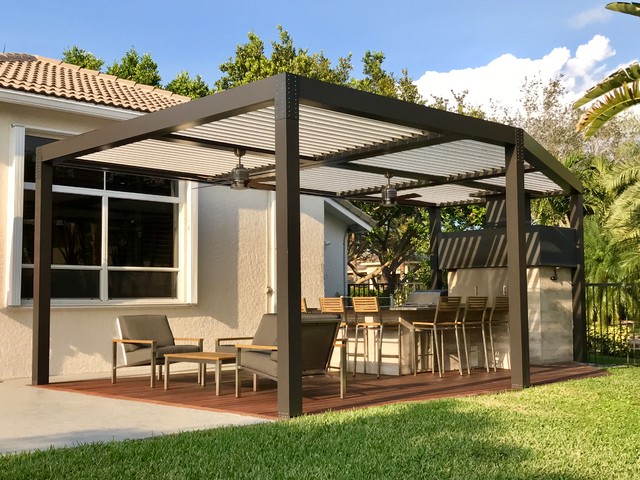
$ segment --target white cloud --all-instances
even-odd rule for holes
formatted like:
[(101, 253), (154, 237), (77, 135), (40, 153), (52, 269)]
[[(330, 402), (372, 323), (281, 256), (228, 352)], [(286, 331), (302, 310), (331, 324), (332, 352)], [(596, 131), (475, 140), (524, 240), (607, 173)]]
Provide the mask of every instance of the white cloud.
[(573, 28), (578, 29), (596, 23), (603, 23), (609, 20), (610, 13), (604, 7), (600, 6), (578, 13), (569, 19), (569, 25)]
[(468, 91), (465, 101), (472, 105), (477, 105), (489, 113), (492, 102), (509, 108), (518, 108), (520, 104), (521, 90), (525, 79), (540, 78), (545, 84), (548, 80), (562, 75), (564, 84), (568, 92), (567, 101), (572, 102), (582, 92), (606, 75), (604, 61), (615, 54), (608, 39), (600, 35), (596, 35), (587, 43), (578, 47), (574, 57), (566, 47), (556, 48), (540, 59), (518, 58), (510, 54), (504, 54), (484, 66), (446, 72), (426, 71), (416, 82), (420, 92), (427, 100), (434, 96), (447, 98), (453, 101), (452, 91), (457, 94)]

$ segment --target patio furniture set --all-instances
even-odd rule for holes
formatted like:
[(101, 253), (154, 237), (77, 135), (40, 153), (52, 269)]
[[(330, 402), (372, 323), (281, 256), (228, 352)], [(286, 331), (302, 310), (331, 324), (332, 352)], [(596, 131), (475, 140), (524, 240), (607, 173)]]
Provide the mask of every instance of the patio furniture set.
[[(508, 297), (499, 295), (488, 308), (488, 297), (470, 296), (463, 305), (459, 296), (437, 296), (437, 302), (415, 305), (409, 296), (407, 307), (395, 308), (399, 315), (397, 320), (383, 320), (381, 308), (377, 297), (355, 297), (351, 298), (352, 308), (347, 308), (343, 297), (321, 298), (319, 310), (308, 308), (305, 298), (301, 300), (302, 318), (301, 328), (302, 342), (302, 376), (326, 375), (331, 367), (339, 370), (341, 399), (346, 395), (348, 360), (353, 359), (352, 376), (356, 375), (358, 359), (362, 359), (364, 374), (370, 361), (370, 342), (374, 345), (377, 367), (376, 376), (380, 378), (382, 358), (397, 358), (398, 376), (402, 374), (402, 343), (403, 328), (408, 328), (413, 346), (411, 354), (411, 370), (414, 375), (420, 370), (427, 370), (430, 362), (430, 370), (441, 377), (444, 370), (445, 334), (451, 332), (455, 334), (459, 373), (463, 375), (463, 350), (467, 373), (471, 374), (471, 363), (469, 359), (469, 329), (481, 329), (485, 368), (496, 370), (493, 333), (495, 327), (508, 326)], [(170, 389), (170, 364), (184, 362), (198, 364), (197, 378), (200, 385), (206, 386), (207, 365), (213, 365), (216, 396), (220, 394), (220, 378), (223, 364), (235, 364), (235, 396), (241, 397), (241, 371), (253, 375), (253, 392), (258, 390), (258, 376), (278, 381), (277, 314), (264, 314), (253, 337), (229, 337), (216, 339), (214, 352), (203, 351), (203, 338), (174, 338), (166, 315), (121, 315), (116, 321), (119, 338), (112, 339), (112, 383), (116, 383), (118, 368), (150, 365), (150, 387), (154, 387), (157, 379), (162, 381), (164, 368), (164, 389)], [(383, 353), (383, 341), (388, 330), (394, 332), (393, 340), (397, 342), (397, 352)], [(401, 318), (402, 311), (413, 306), (423, 312), (417, 321), (406, 322)], [(331, 362), (335, 346), (339, 348), (339, 366), (332, 367)], [(487, 330), (493, 360), (489, 363), (486, 336)], [(124, 363), (118, 364), (118, 346)], [(460, 349), (460, 335), (465, 349)], [(415, 292), (414, 298), (420, 298), (420, 292)]]
[[(277, 314), (264, 314), (253, 337), (216, 338), (216, 352), (203, 352), (203, 338), (175, 338), (165, 315), (131, 315), (118, 317), (116, 321), (120, 338), (112, 339), (112, 384), (117, 382), (117, 370), (124, 367), (150, 366), (150, 387), (155, 387), (156, 379), (163, 380), (162, 367), (164, 363), (164, 389), (170, 389), (170, 363), (186, 362), (198, 364), (198, 382), (203, 388), (206, 384), (206, 364), (213, 364), (216, 395), (220, 395), (220, 377), (223, 364), (235, 364), (236, 398), (241, 396), (241, 370), (253, 374), (253, 390), (257, 391), (257, 377), (261, 376), (278, 381)], [(340, 397), (344, 398), (346, 391), (346, 353), (343, 340), (337, 338), (341, 322), (341, 316), (333, 314), (311, 313), (302, 315), (302, 376), (326, 375), (335, 345), (340, 349)], [(124, 362), (118, 365), (118, 345)], [(178, 341), (193, 342), (179, 345)]]
[[(407, 329), (411, 336), (411, 370), (414, 375), (420, 370), (427, 370), (427, 358), (431, 357), (431, 372), (435, 373), (437, 367), (439, 377), (444, 372), (445, 334), (451, 332), (455, 334), (459, 373), (463, 375), (463, 360), (460, 347), (460, 334), (464, 348), (464, 360), (468, 374), (472, 373), (469, 351), (471, 338), (468, 334), (475, 328), (481, 331), (486, 371), (490, 371), (490, 365), (496, 372), (494, 329), (500, 327), (508, 327), (509, 302), (507, 296), (495, 296), (491, 307), (487, 296), (468, 296), (464, 304), (460, 296), (429, 296), (431, 292), (413, 292), (407, 299), (407, 306), (391, 307), (389, 310), (396, 314), (396, 318), (383, 320), (382, 311), (377, 297), (351, 297), (352, 309), (345, 307), (344, 298), (320, 298), (321, 311), (341, 314), (343, 318), (341, 338), (346, 342), (347, 358), (353, 358), (352, 374), (356, 375), (358, 358), (363, 358), (363, 371), (366, 375), (370, 346), (369, 335), (373, 334), (373, 344), (376, 352), (377, 368), (377, 377), (380, 377), (382, 359), (387, 357), (398, 358), (398, 375), (402, 375), (402, 341), (403, 329)], [(394, 332), (394, 342), (397, 342), (397, 353), (385, 354), (383, 348), (385, 333), (390, 330)], [(412, 311), (420, 313), (419, 317), (404, 318), (403, 311)], [(488, 356), (487, 331), (491, 350), (491, 363)], [(352, 318), (347, 314), (352, 310)], [(358, 352), (362, 345), (362, 353)]]

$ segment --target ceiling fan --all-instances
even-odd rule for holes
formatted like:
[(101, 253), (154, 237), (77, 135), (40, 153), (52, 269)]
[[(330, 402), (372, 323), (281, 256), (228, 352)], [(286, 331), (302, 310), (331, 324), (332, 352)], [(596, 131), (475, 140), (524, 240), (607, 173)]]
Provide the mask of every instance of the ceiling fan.
[(388, 172), (384, 175), (388, 182), (382, 187), (380, 200), (378, 197), (365, 195), (349, 197), (344, 197), (349, 200), (374, 201), (381, 201), (381, 205), (385, 207), (390, 207), (396, 205), (399, 201), (408, 200), (414, 198), (420, 197), (420, 195), (416, 193), (411, 193), (403, 195), (398, 195), (398, 191), (396, 187), (391, 184), (391, 179), (394, 175)]

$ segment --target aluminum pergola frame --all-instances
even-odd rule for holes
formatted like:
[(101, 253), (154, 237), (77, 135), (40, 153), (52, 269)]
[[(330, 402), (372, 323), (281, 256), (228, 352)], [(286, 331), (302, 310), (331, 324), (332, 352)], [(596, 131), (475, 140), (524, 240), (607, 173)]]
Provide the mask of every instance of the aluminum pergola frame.
[[(126, 121), (41, 147), (37, 152), (36, 189), (32, 383), (40, 385), (49, 383), (51, 280), (52, 171), (55, 164), (222, 184), (228, 183), (235, 161), (232, 152), (235, 147), (247, 150), (251, 188), (276, 190), (277, 293), (279, 353), (278, 372), (278, 411), (283, 418), (302, 414), (302, 397), (300, 335), (300, 193), (339, 198), (361, 198), (378, 201), (387, 172), (400, 179), (395, 185), (401, 195), (414, 192), (414, 198), (404, 203), (430, 208), (434, 225), (439, 225), (439, 210), (442, 206), (484, 202), (487, 195), (506, 195), (507, 212), (508, 287), (510, 294), (510, 339), (513, 389), (530, 386), (525, 246), (526, 196), (570, 195), (571, 200), (570, 223), (578, 232), (578, 258), (582, 260), (582, 198), (580, 181), (521, 129), (400, 101), (289, 74), (281, 74), (274, 77)], [(573, 273), (574, 323), (574, 358), (583, 360), (586, 329), (584, 314), (584, 272), (581, 260)], [(452, 165), (461, 171), (439, 175), (428, 169), (435, 148), (443, 158), (437, 169)], [(338, 190), (330, 173), (337, 171), (345, 181), (368, 183)], [(464, 171), (474, 147), (479, 151), (477, 163), (488, 162), (488, 167)], [(429, 191), (450, 192), (445, 201), (424, 200)], [(424, 155), (424, 160), (406, 160), (406, 154)], [(504, 163), (496, 165), (496, 151)], [(219, 159), (220, 155), (228, 156), (228, 162)], [(206, 172), (210, 162), (212, 173)]]

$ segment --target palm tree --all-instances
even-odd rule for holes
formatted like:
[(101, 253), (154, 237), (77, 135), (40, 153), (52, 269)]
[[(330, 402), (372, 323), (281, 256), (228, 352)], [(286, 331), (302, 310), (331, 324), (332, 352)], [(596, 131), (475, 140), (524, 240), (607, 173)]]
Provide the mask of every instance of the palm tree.
[[(574, 108), (578, 108), (595, 99), (599, 99), (584, 112), (577, 126), (577, 131), (583, 131), (586, 138), (590, 137), (605, 123), (619, 113), (635, 105), (640, 103), (640, 65), (635, 62), (628, 66), (620, 69), (609, 76), (587, 91), (579, 100), (574, 103)], [(613, 2), (606, 5), (607, 9), (640, 17), (640, 3), (632, 2)]]

